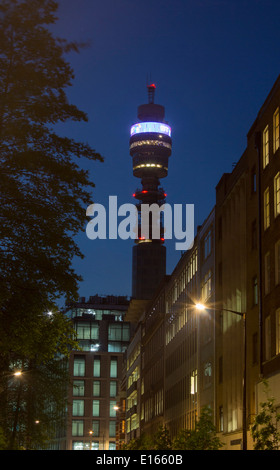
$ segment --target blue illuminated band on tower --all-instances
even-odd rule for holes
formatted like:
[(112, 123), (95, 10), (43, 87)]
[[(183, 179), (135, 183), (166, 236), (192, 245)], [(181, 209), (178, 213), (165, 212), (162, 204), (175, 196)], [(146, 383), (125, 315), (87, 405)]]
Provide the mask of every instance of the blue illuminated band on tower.
[[(165, 121), (165, 110), (163, 106), (154, 103), (155, 85), (148, 85), (148, 104), (138, 106), (138, 116), (139, 122), (134, 124), (131, 128), (130, 133), (130, 155), (132, 156), (133, 168), (133, 175), (141, 179), (142, 188), (136, 190), (133, 197), (139, 201), (136, 205), (138, 210), (139, 218), (139, 226), (138, 237), (133, 248), (133, 264), (132, 297), (140, 299), (150, 299), (166, 273), (166, 249), (164, 245), (164, 230), (162, 224), (160, 226), (161, 235), (159, 239), (153, 239), (151, 234), (148, 239), (141, 237), (141, 205), (146, 204), (151, 205), (155, 203), (161, 207), (165, 202), (166, 193), (160, 185), (160, 179), (166, 177), (168, 173), (168, 161), (172, 151), (171, 127)], [(149, 230), (152, 235), (152, 223), (150, 223)]]
[(168, 135), (170, 138), (171, 136), (171, 127), (166, 124), (161, 123), (157, 122), (142, 122), (144, 123), (140, 123), (134, 124), (131, 128), (131, 130), (130, 135), (133, 136), (134, 134), (145, 133), (156, 133)]

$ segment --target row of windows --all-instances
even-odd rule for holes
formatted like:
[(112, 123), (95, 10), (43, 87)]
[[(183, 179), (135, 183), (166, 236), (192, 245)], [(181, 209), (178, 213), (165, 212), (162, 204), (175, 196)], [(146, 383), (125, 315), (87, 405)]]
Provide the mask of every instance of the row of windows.
[[(73, 370), (73, 375), (76, 377), (81, 377), (85, 376), (86, 364), (85, 358), (83, 357), (75, 357), (74, 359)], [(93, 364), (93, 377), (100, 377), (101, 375), (101, 358), (97, 356), (98, 357), (94, 357)], [(118, 374), (118, 363), (117, 358), (111, 358), (110, 363), (110, 369), (109, 373), (111, 378), (117, 378)]]
[(134, 148), (135, 147), (148, 145), (151, 146), (155, 146), (166, 147), (170, 149), (172, 148), (171, 144), (166, 142), (155, 140), (141, 140), (143, 141), (138, 141), (134, 142), (130, 145), (130, 149)]
[[(77, 322), (75, 325), (77, 337), (78, 340), (95, 340), (99, 339), (99, 324), (91, 322)], [(125, 324), (121, 323), (119, 324), (110, 324), (108, 328), (108, 340), (115, 341), (129, 341), (130, 337), (130, 328), (129, 324)]]
[[(73, 383), (73, 396), (77, 397), (81, 397), (85, 396), (85, 381), (83, 380), (74, 380)], [(92, 386), (92, 393), (94, 397), (100, 397), (101, 395), (101, 382), (99, 381), (94, 380)], [(117, 395), (117, 381), (110, 381), (110, 385), (109, 392), (110, 397), (116, 397)]]
[[(275, 355), (279, 355), (280, 353), (280, 308), (278, 309), (277, 309), (275, 313), (275, 317), (272, 319), (271, 315), (268, 315), (265, 320), (265, 360), (270, 360), (273, 356), (275, 350)], [(275, 331), (275, 342), (272, 341), (272, 331)], [(272, 348), (272, 345), (274, 345), (275, 343), (275, 349), (273, 352)], [(275, 322), (274, 325), (271, 323)]]
[[(263, 168), (264, 168), (269, 164), (270, 154), (270, 142), (269, 129), (269, 125), (267, 125), (263, 131), (262, 148), (263, 146)], [(273, 116), (273, 153), (275, 153), (279, 148), (279, 108), (277, 108)]]
[[(271, 210), (270, 205), (271, 207), (270, 196), (270, 189), (268, 186), (264, 192), (264, 230), (268, 229), (270, 227), (271, 219)], [(275, 219), (279, 214), (280, 216), (280, 172), (278, 172), (276, 176), (274, 178), (274, 215)]]
[[(93, 439), (99, 437), (100, 437), (100, 424), (99, 420), (93, 420), (92, 422), (91, 429), (85, 429), (85, 425), (84, 420), (72, 420), (72, 436), (75, 437), (88, 437), (91, 430)], [(116, 421), (109, 421), (109, 437), (115, 437), (116, 435)]]
[[(99, 450), (100, 448), (100, 443), (93, 440), (94, 441), (83, 442), (85, 441), (74, 441), (72, 445), (72, 450)], [(107, 450), (116, 450), (116, 443), (114, 442), (109, 442), (109, 449)], [(101, 447), (101, 449), (104, 450), (104, 445), (102, 442)]]
[[(81, 399), (74, 399), (72, 403), (72, 416), (76, 417), (77, 416), (81, 417), (85, 415), (85, 400)], [(99, 417), (100, 415), (100, 400), (96, 399), (95, 398), (92, 402), (92, 416), (95, 417)], [(109, 417), (114, 418), (116, 417), (117, 405), (117, 404), (116, 400), (110, 400), (109, 407)], [(104, 407), (101, 409), (104, 410)]]

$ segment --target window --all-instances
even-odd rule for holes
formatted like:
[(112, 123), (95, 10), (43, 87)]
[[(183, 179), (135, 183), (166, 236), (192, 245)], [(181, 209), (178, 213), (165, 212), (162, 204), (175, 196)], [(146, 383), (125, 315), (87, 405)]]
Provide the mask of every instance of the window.
[(264, 286), (265, 294), (268, 294), (270, 291), (270, 252), (268, 252), (265, 254), (264, 261)]
[(101, 371), (100, 362), (100, 357), (94, 357), (93, 364), (93, 376), (96, 377), (100, 377), (100, 369)]
[(280, 240), (278, 240), (275, 245), (275, 283), (276, 285), (280, 284)]
[(269, 130), (268, 125), (267, 125), (263, 132), (263, 168), (264, 168), (268, 165), (269, 161)]
[(274, 153), (278, 150), (279, 146), (279, 108), (277, 108), (273, 116), (273, 151)]
[(208, 362), (204, 364), (204, 371), (203, 384), (205, 388), (211, 384), (212, 370), (212, 366), (210, 362)]
[(190, 386), (191, 384), (190, 393), (193, 394), (197, 393), (197, 369), (195, 370), (193, 370), (191, 374), (191, 379)]
[(84, 432), (84, 425), (83, 420), (73, 420), (72, 423), (72, 436), (83, 436)]
[(73, 400), (72, 409), (72, 415), (75, 416), (84, 416), (84, 400), (75, 400), (77, 399)]
[(265, 189), (264, 196), (264, 230), (268, 229), (270, 225), (270, 210), (269, 191), (269, 187)]
[(99, 335), (99, 330), (98, 325), (93, 323), (87, 322), (78, 322), (76, 325), (77, 339), (83, 339), (81, 340), (90, 339), (98, 339)]
[(115, 397), (117, 394), (117, 382), (115, 381), (110, 381), (110, 397)]
[(212, 289), (212, 282), (211, 278), (212, 274), (210, 269), (206, 275), (205, 275), (202, 283), (201, 292), (202, 302), (204, 302), (206, 301), (208, 297), (210, 297)]
[(99, 400), (93, 400), (93, 407), (92, 409), (94, 418), (95, 417), (99, 417), (99, 414), (100, 404)]
[(257, 277), (254, 277), (253, 280), (253, 305), (257, 305), (258, 303), (258, 282)]
[(94, 437), (99, 437), (99, 422), (98, 420), (94, 420), (93, 422), (92, 420), (92, 425), (93, 437), (96, 438)]
[(84, 381), (82, 380), (77, 380), (73, 381), (73, 396), (84, 396), (85, 389), (84, 386)]
[(271, 359), (271, 320), (270, 316), (267, 316), (265, 320), (265, 359), (267, 360)]
[(209, 231), (205, 237), (203, 241), (203, 255), (205, 261), (211, 253), (212, 245), (212, 232), (210, 229)]
[(276, 218), (280, 213), (280, 172), (278, 172), (274, 179), (274, 214)]
[(113, 378), (117, 378), (117, 358), (111, 358), (110, 365), (110, 377)]
[(100, 381), (93, 381), (93, 396), (100, 396)]
[(116, 413), (117, 409), (116, 411), (117, 402), (114, 400), (110, 400), (109, 416), (112, 417), (116, 417)]
[(127, 324), (111, 324), (109, 325), (108, 336), (108, 340), (121, 341), (129, 341), (129, 325)]
[(74, 357), (74, 361), (73, 374), (75, 376), (84, 376), (85, 374), (85, 358), (83, 357)]

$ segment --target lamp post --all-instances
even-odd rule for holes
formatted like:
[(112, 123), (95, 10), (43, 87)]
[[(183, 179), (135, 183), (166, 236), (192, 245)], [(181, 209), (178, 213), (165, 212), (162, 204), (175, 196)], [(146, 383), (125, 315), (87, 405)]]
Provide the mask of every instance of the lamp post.
[(247, 394), (246, 387), (246, 374), (247, 376), (246, 369), (247, 348), (246, 341), (246, 314), (244, 313), (229, 309), (223, 308), (219, 308), (210, 306), (208, 307), (199, 303), (195, 305), (196, 309), (201, 310), (205, 310), (205, 309), (217, 311), (224, 311), (232, 313), (242, 317), (243, 321), (244, 348), (244, 357), (243, 380), (243, 416), (242, 423), (243, 439), (243, 443), (242, 450), (247, 450), (247, 409), (246, 398)]

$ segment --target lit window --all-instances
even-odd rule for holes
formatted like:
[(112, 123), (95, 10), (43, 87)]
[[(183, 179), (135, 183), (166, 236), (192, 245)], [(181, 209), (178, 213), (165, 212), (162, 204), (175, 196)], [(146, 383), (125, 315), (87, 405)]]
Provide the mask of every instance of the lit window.
[(267, 188), (264, 193), (264, 229), (266, 230), (270, 225), (270, 207), (269, 192), (269, 188)]
[(278, 172), (276, 176), (274, 178), (274, 214), (276, 218), (280, 213), (280, 172)]
[(210, 269), (207, 274), (205, 276), (203, 280), (201, 288), (201, 292), (202, 302), (204, 302), (206, 301), (208, 297), (210, 297), (212, 290), (212, 278), (211, 280), (212, 274)]
[(92, 424), (93, 437), (98, 437), (99, 435), (99, 421), (93, 421)]
[(278, 150), (279, 146), (279, 108), (277, 108), (273, 116), (273, 149), (274, 153)]
[(193, 370), (191, 374), (191, 388), (190, 393), (193, 394), (197, 393), (197, 369), (195, 370)]
[(154, 146), (165, 147), (170, 149), (172, 148), (171, 144), (163, 141), (153, 140), (140, 140), (142, 141), (138, 141), (131, 143), (130, 148), (131, 149), (136, 147), (149, 145), (150, 146)]
[(73, 375), (76, 376), (84, 376), (85, 374), (85, 358), (76, 357), (74, 358), (74, 362)]
[(99, 417), (99, 414), (100, 404), (99, 400), (93, 400), (92, 416), (93, 415), (95, 417)]
[(77, 380), (73, 382), (73, 396), (84, 396), (84, 381), (82, 380)]
[(72, 409), (72, 415), (75, 416), (84, 416), (84, 400), (73, 400)]
[(93, 376), (96, 377), (100, 377), (100, 357), (95, 357), (93, 363)]
[(111, 417), (116, 417), (116, 413), (117, 409), (116, 411), (117, 402), (115, 400), (111, 400), (110, 402), (109, 415)]
[(115, 381), (110, 381), (110, 397), (115, 397), (117, 394), (117, 382)]
[(264, 168), (268, 165), (269, 161), (269, 130), (268, 125), (267, 125), (263, 132), (263, 168)]
[(84, 425), (83, 420), (73, 420), (72, 423), (72, 436), (83, 436), (84, 432)]
[(98, 397), (96, 396), (100, 396), (100, 381), (93, 381), (93, 396)]
[(117, 360), (116, 358), (112, 358), (110, 364), (110, 377), (115, 378), (117, 377)]

